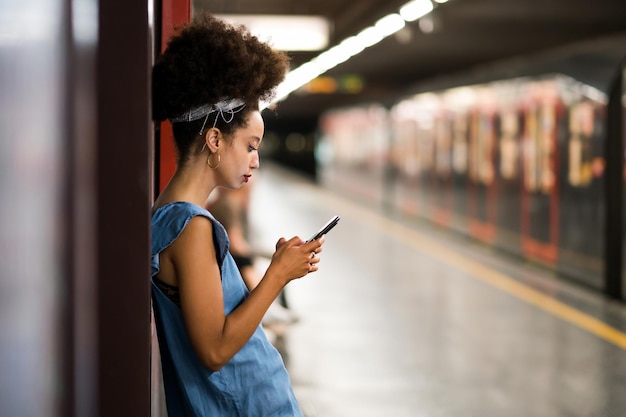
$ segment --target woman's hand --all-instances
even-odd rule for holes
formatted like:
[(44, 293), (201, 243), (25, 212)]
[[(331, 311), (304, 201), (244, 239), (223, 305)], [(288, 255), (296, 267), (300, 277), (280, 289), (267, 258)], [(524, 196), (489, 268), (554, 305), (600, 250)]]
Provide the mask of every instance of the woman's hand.
[(300, 237), (294, 237), (289, 240), (282, 238), (276, 243), (276, 251), (273, 256), (268, 271), (272, 275), (283, 278), (285, 286), (290, 281), (294, 279), (303, 277), (309, 273), (317, 271), (320, 259), (318, 255), (322, 250), (322, 246), (324, 242), (324, 237), (308, 243), (305, 243)]

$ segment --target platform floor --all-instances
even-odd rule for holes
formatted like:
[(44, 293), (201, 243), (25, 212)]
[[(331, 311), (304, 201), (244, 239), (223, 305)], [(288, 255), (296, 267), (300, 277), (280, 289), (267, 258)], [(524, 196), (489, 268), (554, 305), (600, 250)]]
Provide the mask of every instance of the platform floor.
[(255, 249), (270, 253), (278, 237), (310, 236), (335, 213), (342, 217), (340, 224), (327, 236), (319, 272), (289, 284), (286, 293), (290, 307), (301, 319), (276, 340), (285, 358), (299, 401), (307, 417), (626, 417), (626, 305), (556, 278), (539, 266), (519, 261), (458, 235), (443, 231), (425, 222), (399, 218), (325, 190), (291, 172), (265, 163), (257, 174), (252, 197), (251, 236)]

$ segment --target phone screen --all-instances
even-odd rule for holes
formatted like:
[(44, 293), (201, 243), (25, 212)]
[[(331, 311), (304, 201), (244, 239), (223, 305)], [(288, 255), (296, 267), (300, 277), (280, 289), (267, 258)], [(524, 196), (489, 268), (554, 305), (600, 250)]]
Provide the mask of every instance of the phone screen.
[(309, 239), (308, 239), (306, 243), (308, 243), (317, 239), (318, 239), (330, 231), (339, 222), (340, 218), (339, 216), (335, 216), (329, 220), (318, 232)]

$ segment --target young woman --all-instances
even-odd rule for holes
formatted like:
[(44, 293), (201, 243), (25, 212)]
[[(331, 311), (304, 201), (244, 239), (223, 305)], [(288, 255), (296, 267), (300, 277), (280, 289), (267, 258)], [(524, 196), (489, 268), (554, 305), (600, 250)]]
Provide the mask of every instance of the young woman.
[(274, 89), (284, 77), (288, 67), (286, 56), (274, 50), (251, 35), (242, 27), (231, 26), (207, 14), (201, 14), (174, 36), (153, 69), (153, 118), (157, 121), (168, 119), (172, 123), (177, 153), (177, 171), (155, 202), (152, 219), (152, 293), (169, 417), (188, 416), (302, 416), (279, 352), (266, 339), (260, 324), (265, 312), (287, 283), (317, 270), (323, 239), (307, 243), (298, 237), (278, 240), (271, 262), (261, 282), (249, 293), (228, 250), (229, 240), (224, 228), (203, 206), (209, 194), (217, 187), (235, 189), (244, 185), (259, 166), (258, 150), (264, 133), (263, 119), (258, 109), (259, 100), (270, 98)]

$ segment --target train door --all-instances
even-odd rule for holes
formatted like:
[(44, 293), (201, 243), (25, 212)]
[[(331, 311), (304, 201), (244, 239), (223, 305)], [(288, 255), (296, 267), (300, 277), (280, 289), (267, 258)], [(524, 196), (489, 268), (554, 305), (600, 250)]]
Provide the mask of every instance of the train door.
[[(622, 148), (623, 162), (621, 167), (622, 189), (622, 199), (626, 199), (626, 100), (620, 100), (621, 104), (621, 117), (619, 125), (618, 123), (620, 133), (622, 138)], [(622, 200), (622, 205), (623, 215), (622, 219), (623, 237), (622, 247), (621, 268), (621, 287), (618, 292), (622, 299), (626, 300), (626, 262), (624, 261), (626, 258), (626, 201)], [(622, 70), (621, 83), (622, 97), (626, 97), (626, 64), (624, 64)]]
[(437, 96), (433, 93), (427, 93), (416, 96), (416, 106), (415, 115), (417, 126), (417, 159), (419, 176), (418, 181), (421, 192), (419, 196), (420, 205), (422, 208), (421, 214), (430, 220), (434, 220), (433, 215), (439, 210), (436, 203), (438, 191), (434, 180), (436, 175), (435, 172), (435, 115), (439, 106)]
[(520, 254), (520, 229), (521, 207), (520, 203), (521, 153), (521, 139), (522, 120), (521, 113), (516, 103), (503, 103), (502, 110), (498, 112), (496, 120), (496, 133), (498, 150), (496, 159), (498, 199), (497, 222), (497, 246), (514, 253)]
[(484, 96), (490, 93), (486, 89), (483, 93), (483, 99), (478, 101), (478, 105), (470, 114), (470, 131), (469, 198), (468, 202), (469, 210), (469, 231), (470, 235), (480, 240), (490, 243), (494, 240), (496, 233), (497, 190), (495, 179), (495, 112), (489, 97)]
[(394, 169), (397, 173), (395, 185), (396, 191), (393, 197), (392, 206), (409, 215), (417, 215), (419, 211), (418, 199), (419, 189), (418, 182), (419, 168), (417, 160), (417, 125), (415, 120), (407, 114), (403, 114), (401, 109), (395, 108), (392, 115), (393, 136), (392, 146), (390, 152), (390, 159)]
[(452, 226), (462, 232), (468, 233), (468, 210), (467, 206), (468, 196), (469, 145), (469, 116), (464, 110), (457, 110), (452, 117), (452, 122), (453, 136), (451, 149), (452, 159), (453, 212), (455, 213), (456, 221), (452, 223)]
[(434, 209), (432, 215), (432, 220), (436, 223), (450, 228), (450, 223), (452, 219), (453, 195), (454, 190), (452, 179), (452, 151), (453, 121), (449, 112), (445, 109), (441, 109), (435, 120), (434, 131), (435, 153), (433, 184), (433, 191), (435, 194)]
[(539, 82), (530, 84), (523, 110), (522, 156), (523, 178), (521, 198), (521, 235), (522, 251), (524, 256), (553, 265), (557, 259), (559, 234), (559, 196), (557, 172), (557, 123), (560, 112), (554, 82)]
[(602, 255), (605, 232), (603, 226), (605, 207), (604, 151), (606, 118), (605, 113), (606, 107), (599, 103), (580, 97), (567, 104), (567, 134), (561, 154), (565, 156), (563, 163), (563, 175), (560, 199), (561, 203), (561, 239), (559, 243), (559, 270), (576, 279), (597, 288), (601, 288), (603, 267)]

